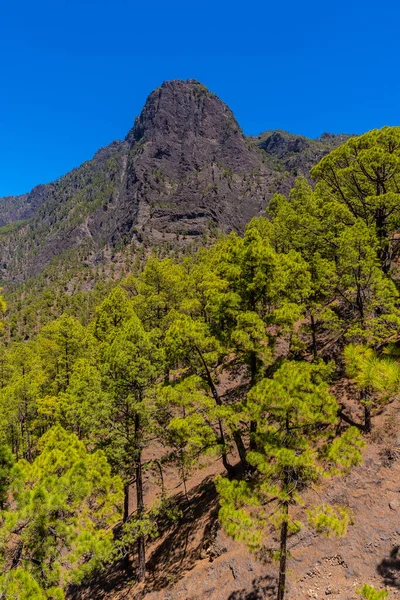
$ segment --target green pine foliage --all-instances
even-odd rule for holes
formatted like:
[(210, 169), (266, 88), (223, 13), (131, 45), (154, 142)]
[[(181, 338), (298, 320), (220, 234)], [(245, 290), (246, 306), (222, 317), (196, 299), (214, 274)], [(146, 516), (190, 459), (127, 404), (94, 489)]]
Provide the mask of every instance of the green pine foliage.
[(363, 585), (361, 589), (356, 592), (365, 600), (384, 600), (389, 598), (389, 594), (386, 590), (377, 591), (374, 587), (367, 585)]
[(400, 170), (400, 127), (384, 127), (380, 130), (373, 130), (361, 136), (349, 139), (346, 143), (323, 158), (319, 164), (312, 169), (311, 175), (318, 180), (317, 195), (330, 198), (346, 207), (355, 219), (362, 219), (368, 227), (372, 226), (376, 234), (379, 246), (378, 253), (380, 263), (384, 272), (388, 272), (398, 253), (398, 245), (393, 236), (400, 223), (400, 206), (397, 180)]
[[(38, 444), (39, 455), (32, 463), (23, 460), (17, 461), (11, 472), (10, 505), (1, 512), (0, 539), (3, 573), (0, 586), (10, 598), (12, 589), (29, 585), (38, 598), (63, 598), (62, 591), (71, 583), (80, 583), (93, 572), (112, 559), (113, 553), (112, 527), (120, 518), (119, 507), (122, 499), (122, 483), (119, 477), (112, 476), (111, 469), (103, 452), (88, 453), (83, 443), (74, 435), (57, 426), (47, 431)], [(19, 566), (14, 572), (12, 565)]]
[(200, 378), (195, 376), (191, 376), (176, 384), (165, 386), (160, 390), (157, 401), (158, 407), (159, 438), (167, 449), (167, 454), (164, 459), (164, 463), (176, 463), (178, 467), (187, 500), (188, 500), (187, 482), (190, 472), (200, 464), (202, 456), (216, 454), (218, 450), (218, 429), (211, 424), (217, 421), (215, 414), (216, 409), (213, 399), (205, 393), (204, 386)]
[(374, 349), (364, 345), (359, 345), (349, 344), (344, 350), (344, 357), (347, 374), (354, 382), (359, 392), (359, 400), (364, 410), (364, 428), (367, 433), (371, 432), (372, 422), (372, 411), (379, 404), (383, 404), (387, 402), (397, 393), (400, 388), (400, 367), (397, 361), (386, 355), (380, 356)]

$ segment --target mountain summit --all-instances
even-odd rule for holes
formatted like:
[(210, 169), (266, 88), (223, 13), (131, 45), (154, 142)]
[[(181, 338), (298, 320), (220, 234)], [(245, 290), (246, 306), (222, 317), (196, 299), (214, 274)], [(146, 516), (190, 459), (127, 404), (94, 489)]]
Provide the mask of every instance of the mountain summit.
[(150, 225), (154, 238), (175, 236), (179, 234), (194, 236), (205, 233), (214, 225), (225, 232), (232, 229), (241, 230), (252, 216), (258, 213), (266, 205), (260, 184), (255, 185), (255, 177), (269, 173), (269, 169), (264, 168), (261, 153), (244, 136), (230, 109), (217, 97), (195, 80), (166, 82), (149, 96), (143, 110), (126, 139), (129, 149), (121, 201), (125, 215), (118, 221), (122, 225), (129, 221), (129, 215), (136, 213), (135, 225)]
[[(141, 142), (151, 144), (150, 157), (158, 161), (170, 171), (170, 175), (178, 178), (186, 175), (190, 171), (202, 168), (211, 162), (221, 163), (244, 172), (259, 165), (259, 158), (255, 154), (247, 151), (248, 145), (231, 110), (214, 94), (208, 91), (205, 86), (194, 80), (183, 81), (177, 80), (167, 82), (150, 94), (141, 113), (137, 118), (133, 128), (126, 138), (131, 144)], [(174, 169), (170, 170), (175, 159)]]

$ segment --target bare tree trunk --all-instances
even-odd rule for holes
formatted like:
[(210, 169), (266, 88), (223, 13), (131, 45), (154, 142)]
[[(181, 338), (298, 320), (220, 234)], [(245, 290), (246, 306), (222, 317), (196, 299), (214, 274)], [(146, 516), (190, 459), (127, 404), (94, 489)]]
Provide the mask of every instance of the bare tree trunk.
[[(130, 481), (124, 484), (124, 495), (123, 518), (123, 523), (126, 523), (128, 521), (130, 513), (129, 512), (130, 484)], [(125, 570), (129, 571), (131, 567), (131, 558), (129, 548), (123, 558), (123, 562)]]
[(247, 469), (249, 465), (248, 464), (246, 456), (246, 449), (239, 431), (235, 430), (234, 432), (233, 430), (233, 436), (239, 455), (241, 462), (245, 469)]
[[(206, 378), (214, 399), (217, 406), (222, 406), (222, 402), (217, 389), (216, 388), (205, 360), (201, 351), (196, 345), (195, 348), (200, 358), (206, 373)], [(222, 462), (229, 476), (233, 475), (234, 471), (228, 460), (226, 450), (225, 438), (222, 421), (219, 418), (218, 423), (220, 437), (220, 441), (222, 446)], [(234, 441), (237, 447), (240, 458), (244, 468), (246, 469), (248, 465), (246, 458), (246, 453), (244, 444), (239, 430), (238, 429), (233, 432)]]
[(364, 406), (364, 433), (370, 433), (372, 428), (371, 404), (370, 398), (371, 394), (369, 390), (365, 388), (360, 395), (362, 403)]
[[(255, 352), (251, 352), (250, 357), (250, 379), (251, 389), (255, 385), (256, 381), (257, 371), (257, 357)], [(257, 450), (257, 445), (255, 439), (255, 435), (257, 428), (257, 423), (254, 421), (250, 421), (250, 450)]]
[(386, 274), (389, 272), (391, 264), (391, 259), (390, 244), (388, 240), (388, 231), (387, 218), (385, 210), (381, 208), (376, 210), (375, 217), (378, 237), (379, 241), (378, 256), (381, 266), (382, 271)]
[(123, 522), (126, 523), (129, 517), (129, 491), (130, 487), (129, 482), (124, 485), (124, 501), (123, 518)]
[(184, 493), (187, 505), (190, 506), (190, 504), (187, 487), (187, 480), (184, 462), (184, 457), (183, 448), (181, 448), (180, 451), (180, 460), (181, 466), (180, 464), (181, 471), (182, 481), (184, 489)]
[(289, 502), (285, 501), (283, 504), (284, 521), (283, 521), (281, 526), (280, 545), (280, 555), (279, 574), (278, 587), (277, 600), (284, 600), (286, 584), (287, 553), (288, 522), (288, 516)]
[(371, 431), (372, 426), (371, 411), (371, 406), (367, 403), (364, 407), (364, 429), (365, 433), (370, 433)]

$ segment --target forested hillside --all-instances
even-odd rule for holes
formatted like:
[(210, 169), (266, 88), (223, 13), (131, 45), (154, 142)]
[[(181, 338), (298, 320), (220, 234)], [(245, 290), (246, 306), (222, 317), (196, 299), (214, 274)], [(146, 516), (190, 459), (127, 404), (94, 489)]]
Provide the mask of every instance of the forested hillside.
[[(341, 146), (328, 136), (307, 145), (323, 157), (309, 174), (310, 153), (300, 169), (298, 142), (280, 133), (260, 136), (258, 149), (242, 135), (228, 108), (195, 81), (167, 84), (152, 94), (126, 140), (99, 152), (93, 160), (42, 190), (34, 215), (24, 218), (19, 204), (4, 203), (13, 220), (0, 231), (4, 272), (14, 281), (36, 275), (19, 288), (6, 290), (6, 303), (1, 299), (2, 328), (0, 358), (0, 598), (26, 600), (81, 598), (206, 599), (212, 600), (321, 598), (350, 599), (398, 598), (400, 587), (398, 544), (400, 442), (398, 436), (400, 397), (398, 257), (400, 216), (400, 127), (387, 127), (356, 137), (343, 137)], [(215, 561), (213, 588), (206, 565)], [(177, 118), (184, 123), (185, 137), (178, 137)], [(174, 112), (177, 93), (183, 106)], [(281, 148), (271, 159), (275, 143)]]
[(142, 112), (124, 141), (118, 141), (99, 151), (92, 159), (53, 183), (35, 187), (28, 195), (0, 199), (0, 284), (6, 289), (10, 312), (6, 326), (10, 338), (25, 339), (47, 322), (67, 311), (87, 323), (93, 315), (93, 308), (111, 288), (110, 283), (139, 268), (144, 257), (152, 253), (160, 257), (188, 254), (216, 239), (221, 232), (242, 232), (252, 217), (263, 214), (270, 199), (277, 192), (288, 193), (297, 175), (304, 175), (310, 180), (309, 171), (322, 157), (348, 137), (325, 134), (319, 141), (280, 132), (269, 132), (254, 138), (245, 138), (229, 108), (196, 80), (166, 82), (149, 96)]

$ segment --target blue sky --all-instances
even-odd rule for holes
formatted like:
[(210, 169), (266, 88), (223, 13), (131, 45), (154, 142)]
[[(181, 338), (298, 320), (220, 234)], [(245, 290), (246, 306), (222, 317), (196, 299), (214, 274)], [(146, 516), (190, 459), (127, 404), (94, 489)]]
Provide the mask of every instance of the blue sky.
[(267, 129), (278, 128), (314, 137), (325, 131), (360, 133), (375, 127), (400, 124), (400, 92), (398, 30), (400, 10), (396, 2), (342, 1), (331, 2), (298, 0), (227, 2), (221, 0), (197, 2), (102, 0), (0, 0), (0, 196), (27, 192), (36, 184), (50, 181), (90, 158), (98, 148), (126, 135), (149, 93), (165, 80), (195, 78), (203, 82), (232, 108), (245, 133), (254, 134)]

